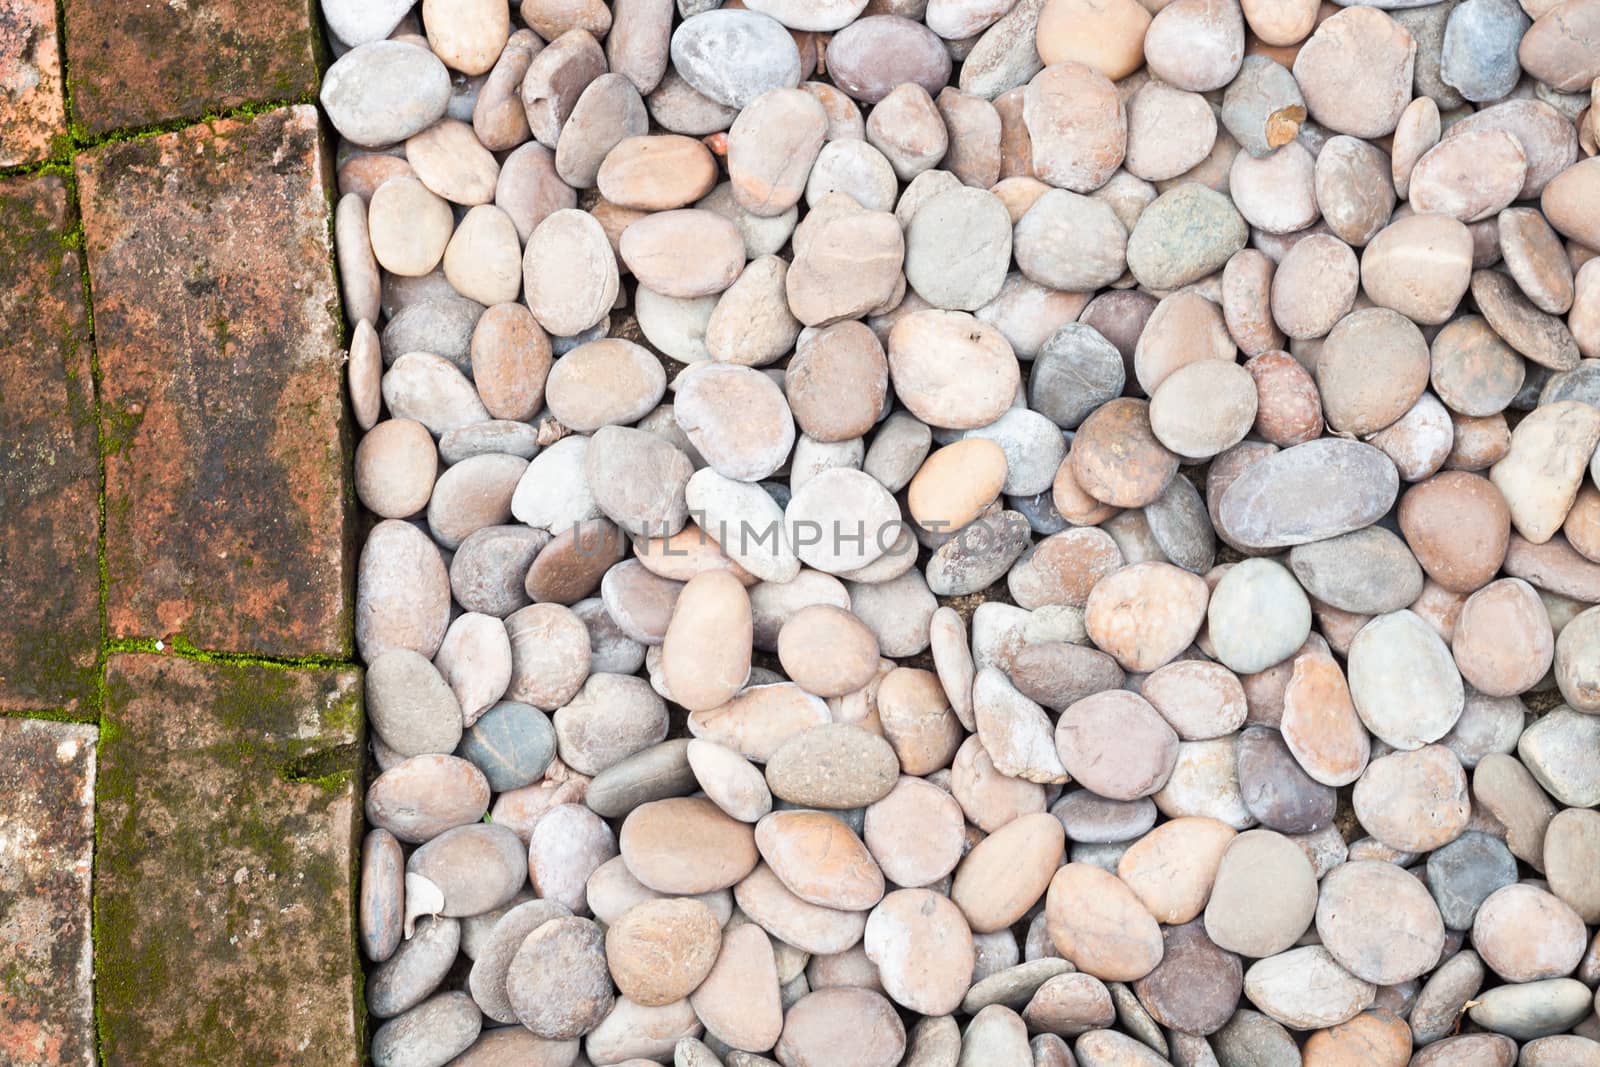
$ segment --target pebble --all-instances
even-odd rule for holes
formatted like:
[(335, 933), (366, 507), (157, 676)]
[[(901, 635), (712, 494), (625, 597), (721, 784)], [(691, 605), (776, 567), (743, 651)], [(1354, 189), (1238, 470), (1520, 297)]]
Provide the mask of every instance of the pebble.
[(1521, 983), (1561, 977), (1574, 970), (1588, 940), (1582, 920), (1572, 909), (1548, 891), (1522, 883), (1503, 886), (1482, 902), (1472, 925), (1472, 943), (1487, 966), (1504, 980)]
[[(419, 17), (325, 0), (339, 55), (323, 92), (340, 143), (334, 237), (350, 322), (355, 497), (374, 515), (357, 568), (355, 624), (374, 730), (359, 944), (374, 961), (375, 1063), (648, 1063), (962, 1065), (1406, 1063), (1509, 1062), (1583, 1062), (1588, 1010), (1589, 810), (1600, 802), (1594, 515), (1594, 324), (1585, 263), (1596, 232), (1584, 4), (1347, 5), (1051, 0), (756, 0), (723, 8), (703, 0), (423, 5)], [(551, 923), (566, 924), (575, 964), (515, 959)]]
[[(1435, 965), (1446, 934), (1439, 910), (1426, 889), (1399, 866), (1377, 860), (1353, 860), (1335, 868), (1324, 879), (1316, 911), (1316, 932), (1336, 961), (1355, 976), (1383, 987), (1416, 978)], [(1408, 937), (1398, 940), (1391, 935), (1395, 928), (1408, 930)], [(1380, 919), (1380, 911), (1388, 912), (1389, 919)]]
[(1163, 944), (1160, 928), (1132, 891), (1114, 875), (1084, 863), (1070, 863), (1057, 870), (1048, 890), (1046, 908), (1051, 938), (1064, 957), (1081, 971), (1104, 981), (1134, 981), (1150, 973), (1161, 960)]
[(1429, 625), (1408, 609), (1376, 617), (1357, 634), (1347, 656), (1350, 692), (1359, 715), (1373, 735), (1399, 750), (1414, 750), (1444, 736), (1460, 716), (1465, 700), (1463, 682), (1447, 647)]

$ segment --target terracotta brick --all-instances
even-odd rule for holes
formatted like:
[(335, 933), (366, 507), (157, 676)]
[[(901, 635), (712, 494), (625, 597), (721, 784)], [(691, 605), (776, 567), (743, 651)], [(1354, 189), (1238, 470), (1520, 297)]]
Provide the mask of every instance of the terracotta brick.
[(110, 1067), (149, 1067), (156, 1064), (293, 1064), (297, 1067), (353, 1067), (361, 1061), (352, 881), (359, 831), (358, 764), (362, 716), (360, 672), (354, 668), (294, 670), (143, 655), (113, 655), (108, 665), (99, 788), (99, 849), (96, 859), (97, 994), (101, 1014), (103, 1062)]
[(94, 726), (41, 720), (0, 718), (0, 1062), (12, 1067), (62, 1067), (95, 1063), (95, 1035), (92, 997), (91, 878), (94, 838), (95, 747), (98, 731)]
[(200, 648), (290, 657), (318, 654), (347, 658), (351, 639), (351, 493), (347, 465), (348, 427), (340, 380), (336, 295), (328, 227), (329, 160), (313, 107), (296, 105), (241, 122), (221, 120), (177, 132), (108, 145), (77, 158), (96, 320), (106, 477), (107, 620), (112, 638), (182, 636)]
[(92, 714), (100, 633), (97, 556), (98, 468), (90, 342), (83, 300), (81, 256), (70, 233), (75, 221), (64, 180), (54, 175), (0, 179), (0, 332), (6, 342), (0, 369), (0, 509), (0, 603), (6, 616), (0, 624), (0, 710), (55, 709)]
[(0, 167), (40, 162), (51, 156), (58, 139), (67, 133), (61, 71), (55, 0), (0, 0)]
[(64, 0), (68, 62), (75, 115), (90, 135), (203, 116), (248, 104), (303, 99), (316, 90), (318, 74), (318, 37), (308, 0), (160, 0), (121, 2), (102, 0)]

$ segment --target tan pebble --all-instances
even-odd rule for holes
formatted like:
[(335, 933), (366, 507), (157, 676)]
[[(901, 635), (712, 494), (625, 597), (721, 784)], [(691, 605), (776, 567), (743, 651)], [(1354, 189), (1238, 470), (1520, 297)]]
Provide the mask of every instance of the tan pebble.
[(1055, 739), (1060, 758), (1072, 778), (1101, 796), (1117, 800), (1132, 800), (1155, 793), (1165, 786), (1174, 768), (1179, 745), (1177, 735), (1144, 698), (1124, 690), (1109, 690), (1079, 699), (1063, 711), (1056, 725)]
[(641, 284), (659, 294), (684, 300), (718, 294), (733, 284), (745, 267), (744, 243), (733, 223), (713, 212), (701, 209), (685, 209), (652, 213), (624, 229), (620, 243), (620, 257)]
[(1359, 288), (1359, 270), (1357, 257), (1347, 244), (1332, 235), (1315, 234), (1300, 241), (1286, 254), (1272, 279), (1272, 314), (1275, 322), (1289, 337), (1303, 339), (1325, 336), (1352, 308)]
[(1411, 172), (1409, 184), (1410, 203), (1417, 212), (1444, 214), (1465, 222), (1474, 222), (1490, 217), (1512, 202), (1522, 188), (1527, 169), (1527, 156), (1515, 137), (1499, 129), (1462, 134), (1440, 142), (1422, 155)]
[(1039, 56), (1046, 65), (1069, 62), (1087, 65), (1113, 81), (1122, 80), (1143, 64), (1145, 33), (1150, 24), (1151, 14), (1135, 0), (1112, 0), (1105, 2), (1090, 0), (1048, 0), (1039, 13), (1035, 40)]
[(1200, 915), (1208, 899), (1223, 855), (1237, 831), (1213, 818), (1181, 817), (1164, 823), (1133, 843), (1118, 862), (1116, 873), (1157, 921), (1166, 924), (1186, 924)]
[(1320, 214), (1315, 187), (1315, 158), (1297, 141), (1291, 141), (1260, 159), (1243, 151), (1234, 157), (1229, 174), (1229, 194), (1238, 210), (1253, 227), (1272, 234), (1291, 233), (1312, 225)]
[(373, 253), (379, 265), (390, 273), (408, 277), (421, 277), (431, 272), (442, 259), (454, 227), (453, 218), (448, 203), (430, 190), (416, 177), (406, 174), (389, 178), (373, 193), (368, 210), (368, 224)]
[(1293, 72), (1300, 85), (1312, 117), (1334, 131), (1364, 138), (1377, 138), (1392, 132), (1411, 97), (1416, 43), (1412, 35), (1381, 10), (1365, 7), (1344, 9), (1321, 23), (1294, 59)]
[(447, 3), (442, 0), (424, 0), (421, 13), (430, 49), (448, 66), (466, 75), (484, 74), (493, 66), (510, 34), (509, 7), (500, 0), (464, 0), (458, 3)]
[(667, 686), (676, 702), (693, 711), (708, 711), (726, 704), (744, 685), (749, 672), (752, 645), (749, 598), (740, 582), (725, 572), (711, 571), (692, 578), (680, 593), (662, 647)]
[(1166, 377), (1181, 367), (1205, 359), (1233, 361), (1237, 353), (1222, 309), (1196, 291), (1187, 290), (1172, 294), (1156, 304), (1138, 334), (1134, 352), (1133, 365), (1139, 388), (1151, 396)]
[(1045, 810), (1045, 788), (1041, 785), (1007, 777), (997, 772), (977, 736), (971, 736), (962, 744), (951, 766), (950, 789), (969, 820), (981, 829), (993, 832), (1021, 815)]
[(641, 804), (624, 819), (618, 839), (621, 854), (630, 872), (643, 884), (662, 893), (692, 895), (736, 885), (753, 870), (758, 860), (752, 828), (727, 816), (709, 800), (698, 798), (673, 798)]
[(1559, 92), (1577, 92), (1588, 88), (1600, 74), (1600, 65), (1595, 58), (1592, 43), (1600, 28), (1600, 18), (1590, 5), (1578, 0), (1567, 0), (1544, 8), (1519, 42), (1518, 61), (1530, 75)]
[(884, 877), (862, 842), (842, 821), (822, 811), (773, 811), (756, 825), (755, 838), (762, 857), (794, 895), (811, 903), (841, 910), (864, 910), (875, 905), (884, 893)]
[(973, 428), (991, 423), (1008, 409), (1020, 383), (1020, 369), (1010, 345), (997, 329), (963, 312), (927, 310), (914, 312), (899, 321), (890, 332), (888, 347), (889, 370), (895, 393), (910, 411), (929, 425), (955, 429)]
[(971, 982), (976, 959), (972, 934), (961, 911), (951, 900), (926, 889), (900, 889), (886, 895), (869, 916), (863, 942), (867, 957), (875, 963), (885, 992), (901, 1006), (930, 1016), (952, 1013), (960, 1004)]
[(805, 190), (807, 178), (827, 136), (829, 116), (819, 96), (803, 89), (779, 89), (764, 92), (739, 113), (728, 133), (727, 167), (734, 197), (745, 210), (763, 218), (777, 216), (795, 206)]
[(578, 334), (601, 321), (609, 311), (618, 291), (619, 277), (616, 260), (602, 226), (589, 213), (569, 208), (550, 213), (535, 229), (524, 250), (523, 267), (525, 298), (541, 327), (560, 337)]
[(597, 181), (602, 196), (620, 206), (651, 211), (659, 211), (688, 206), (711, 190), (716, 183), (717, 167), (709, 151), (697, 140), (676, 133), (629, 137), (617, 144), (606, 156), (600, 168)]
[(1184, 92), (1152, 79), (1127, 101), (1127, 151), (1124, 165), (1128, 172), (1147, 181), (1165, 180), (1185, 173), (1204, 159), (1214, 145), (1217, 127), (1216, 117), (1207, 101), (1197, 93)]
[(753, 823), (771, 810), (772, 798), (761, 771), (738, 753), (724, 746), (708, 740), (696, 738), (687, 746), (687, 758), (697, 780), (708, 796), (725, 812), (742, 822)]
[(1412, 1047), (1412, 1033), (1404, 1020), (1384, 1010), (1368, 1010), (1349, 1020), (1311, 1033), (1302, 1050), (1304, 1067), (1405, 1067), (1410, 1058)]
[(1325, 785), (1344, 786), (1356, 780), (1366, 768), (1371, 748), (1371, 741), (1355, 709), (1343, 672), (1331, 656), (1321, 653), (1303, 653), (1293, 658), (1293, 672), (1284, 693), (1281, 726), (1283, 738), (1298, 763), (1313, 779)]
[(1244, 20), (1238, 4), (1224, 0), (1172, 0), (1157, 11), (1145, 37), (1145, 55), (1152, 74), (1181, 89), (1197, 92), (1204, 92), (1222, 88), (1238, 73), (1244, 56)]
[(1363, 827), (1382, 844), (1407, 851), (1425, 852), (1440, 848), (1459, 837), (1465, 831), (1470, 815), (1470, 802), (1466, 777), (1457, 757), (1442, 745), (1429, 745), (1412, 752), (1396, 752), (1373, 760), (1356, 784), (1352, 797), (1354, 810)]
[(965, 735), (937, 674), (920, 668), (894, 667), (881, 676), (876, 693), (877, 713), (885, 736), (893, 747), (905, 774), (924, 775), (948, 766)]
[(803, 997), (789, 1009), (775, 1053), (786, 1067), (824, 1067), (849, 1061), (864, 1067), (896, 1067), (906, 1049), (905, 1028), (889, 999), (874, 991), (855, 988), (835, 988), (815, 991)]
[(1402, 417), (1426, 388), (1431, 364), (1426, 341), (1415, 325), (1400, 314), (1386, 308), (1368, 308), (1344, 317), (1329, 334), (1316, 364), (1316, 376), (1328, 425), (1333, 429), (1359, 435), (1374, 433)]
[(1270, 258), (1257, 249), (1244, 249), (1232, 255), (1223, 271), (1222, 286), (1222, 308), (1227, 329), (1234, 343), (1249, 357), (1280, 349), (1285, 345), (1285, 337), (1274, 320), (1271, 304), (1276, 266)]
[(782, 1030), (783, 1016), (778, 972), (772, 941), (759, 926), (748, 923), (728, 929), (721, 942), (721, 950), (703, 983), (689, 995), (689, 1002), (706, 1031), (731, 1048), (753, 1051), (765, 1050), (775, 1044)]
[(1314, 379), (1294, 357), (1282, 351), (1269, 351), (1256, 356), (1243, 364), (1254, 380), (1257, 394), (1257, 407), (1254, 430), (1263, 439), (1275, 445), (1286, 447), (1312, 440), (1321, 435), (1323, 424), (1322, 406)]
[(1438, 142), (1442, 133), (1439, 107), (1431, 96), (1419, 96), (1408, 104), (1401, 117), (1394, 133), (1391, 172), (1396, 192), (1403, 197), (1408, 197), (1410, 176), (1418, 160)]
[(908, 486), (907, 506), (913, 517), (926, 528), (935, 531), (954, 531), (964, 526), (996, 499), (1005, 480), (1007, 467), (1005, 453), (996, 442), (982, 438), (971, 438), (944, 446), (929, 456)]
[(829, 721), (828, 705), (790, 682), (749, 687), (723, 705), (708, 710), (691, 712), (687, 725), (693, 736), (706, 738), (733, 749), (750, 760), (765, 761), (791, 736), (812, 726)]
[(752, 873), (735, 887), (734, 894), (740, 909), (782, 943), (804, 951), (819, 953), (843, 952), (860, 942), (867, 916), (866, 911), (844, 911), (823, 907), (804, 901), (790, 891), (767, 865), (760, 863)]
[(1127, 143), (1127, 121), (1113, 85), (1101, 72), (1077, 62), (1063, 62), (1046, 67), (1029, 81), (1024, 101), (1024, 117), (1031, 144), (1032, 165), (1035, 176), (1054, 186), (1085, 194), (1103, 185), (1122, 162)]
[(1283, 951), (1295, 944), (1310, 925), (1316, 911), (1318, 895), (1316, 877), (1304, 852), (1292, 840), (1271, 830), (1250, 830), (1235, 837), (1224, 852), (1205, 911), (1205, 933), (1221, 948), (1258, 959)]
[(1222, 665), (1199, 660), (1180, 660), (1159, 668), (1144, 679), (1140, 693), (1174, 729), (1182, 740), (1203, 740), (1232, 733), (1244, 724), (1248, 710), (1244, 690), (1237, 677)]
[(935, 883), (950, 873), (961, 859), (965, 847), (964, 820), (959, 805), (949, 793), (919, 778), (903, 776), (888, 795), (867, 807), (864, 819), (863, 841), (889, 881), (901, 887), (917, 887)]
[(978, 842), (957, 869), (949, 894), (975, 932), (988, 933), (1005, 929), (1020, 920), (1044, 894), (1063, 857), (1065, 837), (1061, 822), (1047, 813), (1025, 814)]
[(551, 348), (548, 337), (524, 304), (508, 302), (489, 307), (479, 319), (472, 336), (471, 355), (474, 383), (486, 409), (493, 418), (521, 421), (531, 419), (542, 405), (545, 382), (552, 364)]
[(1600, 200), (1600, 163), (1594, 158), (1588, 158), (1568, 167), (1546, 185), (1540, 197), (1540, 206), (1550, 224), (1559, 232), (1570, 239), (1590, 248), (1600, 248), (1600, 213), (1595, 209)]
[(694, 991), (711, 971), (721, 943), (721, 928), (711, 909), (699, 901), (689, 898), (647, 900), (633, 907), (607, 926), (606, 935), (607, 963), (621, 993), (638, 1003), (657, 1006), (674, 1002)]
[(1512, 982), (1527, 982), (1565, 976), (1576, 967), (1588, 940), (1583, 921), (1572, 908), (1545, 890), (1529, 884), (1513, 884), (1494, 891), (1480, 906), (1473, 922), (1472, 941), (1483, 960), (1499, 977)]
[(1132, 981), (1145, 976), (1160, 962), (1163, 950), (1160, 927), (1132, 890), (1113, 874), (1084, 863), (1069, 863), (1057, 871), (1049, 886), (1046, 907), (1050, 937), (1063, 956), (1083, 972), (1106, 981)]
[(1303, 41), (1315, 26), (1318, 15), (1318, 4), (1309, 0), (1292, 0), (1288, 2), (1274, 2), (1270, 0), (1242, 0), (1243, 16), (1252, 32), (1265, 44), (1276, 46), (1291, 46)]
[(1157, 499), (1175, 473), (1179, 458), (1162, 444), (1153, 431), (1147, 402), (1121, 397), (1100, 407), (1079, 427), (1069, 457), (1077, 487), (1095, 499), (1116, 507), (1141, 507)]
[[(804, 340), (795, 351), (784, 373), (784, 391), (798, 426), (808, 436), (820, 442), (838, 442), (865, 435), (876, 424), (888, 391), (888, 365), (884, 349), (870, 330), (860, 322), (846, 321), (822, 328)], [(782, 308), (785, 318), (797, 328), (799, 324), (787, 316), (787, 308)], [(708, 343), (713, 337), (708, 328)]]
[(1340, 135), (1329, 139), (1316, 156), (1315, 183), (1317, 201), (1324, 220), (1333, 234), (1353, 246), (1364, 246), (1389, 223), (1396, 203), (1396, 190), (1390, 175), (1390, 161), (1381, 149), (1356, 137)]
[(1204, 618), (1209, 595), (1203, 579), (1169, 564), (1154, 561), (1132, 565), (1107, 577), (1095, 586), (1087, 605), (1085, 624), (1096, 645), (1113, 655), (1126, 670), (1151, 671), (1177, 657), (1192, 642)]

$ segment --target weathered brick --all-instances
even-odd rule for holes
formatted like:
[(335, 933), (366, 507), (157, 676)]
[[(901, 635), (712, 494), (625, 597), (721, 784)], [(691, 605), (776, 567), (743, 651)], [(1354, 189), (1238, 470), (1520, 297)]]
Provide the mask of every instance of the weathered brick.
[(95, 1038), (92, 996), (93, 957), (90, 902), (97, 728), (88, 725), (40, 720), (0, 718), (0, 1062), (10, 1067), (61, 1067), (95, 1063)]
[(0, 179), (0, 333), (7, 341), (0, 363), (0, 600), (5, 616), (0, 622), (0, 710), (49, 709), (91, 713), (100, 639), (97, 555), (98, 469), (90, 341), (83, 299), (81, 257), (73, 231), (75, 220), (64, 180), (54, 175)]
[(96, 889), (97, 992), (102, 1020), (102, 1051), (107, 1067), (148, 1067), (155, 1064), (294, 1064), (298, 1067), (353, 1067), (361, 1057), (352, 878), (359, 845), (358, 759), (362, 717), (358, 669), (287, 669), (136, 654), (110, 657), (100, 763)]
[(50, 157), (58, 140), (67, 133), (60, 60), (60, 47), (55, 0), (0, 0), (0, 167), (40, 162)]
[(349, 655), (351, 629), (351, 499), (328, 219), (329, 160), (314, 108), (296, 105), (244, 121), (219, 120), (181, 131), (109, 145), (77, 157), (100, 363), (106, 490), (107, 621), (112, 638), (182, 635), (200, 648), (280, 656)]
[(317, 33), (308, 0), (171, 0), (167, 2), (107, 2), (103, 0), (64, 0), (67, 50), (75, 115), (91, 135), (200, 116), (247, 104), (302, 99), (317, 86)]

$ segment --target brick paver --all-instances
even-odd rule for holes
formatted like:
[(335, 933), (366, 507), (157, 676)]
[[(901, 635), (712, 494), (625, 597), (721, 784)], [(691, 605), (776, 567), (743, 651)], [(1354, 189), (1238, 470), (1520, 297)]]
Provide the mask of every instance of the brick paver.
[(95, 1063), (95, 1035), (92, 999), (91, 887), (96, 728), (88, 725), (37, 720), (0, 718), (0, 1062), (10, 1067), (62, 1067)]
[(218, 121), (163, 135), (109, 145), (77, 157), (102, 383), (101, 414), (104, 435), (108, 628), (112, 639), (180, 634), (199, 648), (287, 657), (349, 655), (351, 580), (347, 443), (328, 221), (328, 157), (314, 108), (296, 105), (243, 121)]
[(0, 603), (6, 616), (0, 628), (0, 710), (60, 710), (91, 715), (100, 637), (97, 538), (99, 482), (90, 342), (81, 284), (81, 256), (70, 233), (75, 219), (65, 180), (54, 175), (0, 179), (0, 333), (7, 343), (0, 364), (0, 537)]
[(55, 154), (54, 148), (67, 131), (55, 0), (0, 0), (0, 167), (40, 162)]
[(247, 104), (305, 98), (317, 88), (319, 42), (306, 0), (65, 0), (67, 55), (76, 118), (91, 137), (115, 130), (194, 118)]
[(351, 880), (359, 818), (356, 770), (361, 731), (360, 673), (356, 668), (288, 670), (125, 653), (111, 657), (108, 670), (98, 809), (100, 841), (96, 862), (98, 978), (104, 1061), (110, 1067), (149, 1067), (156, 1064), (356, 1065), (360, 1060)]

